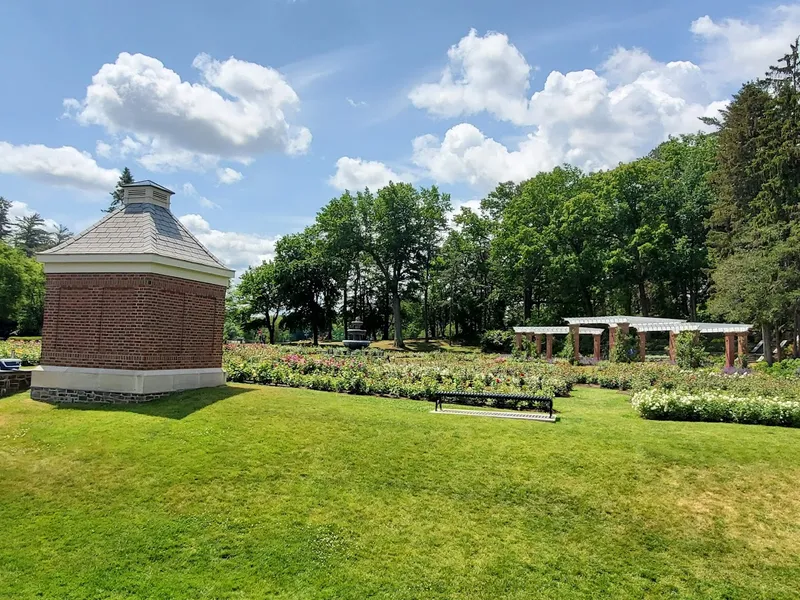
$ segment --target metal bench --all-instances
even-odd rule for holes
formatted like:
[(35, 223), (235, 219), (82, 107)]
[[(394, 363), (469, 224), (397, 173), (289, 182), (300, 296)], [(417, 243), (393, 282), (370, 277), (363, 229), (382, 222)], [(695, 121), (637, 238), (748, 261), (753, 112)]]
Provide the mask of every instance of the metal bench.
[(553, 415), (553, 398), (545, 396), (536, 396), (524, 394), (490, 393), (482, 392), (437, 392), (434, 397), (435, 405), (434, 411), (438, 411), (442, 410), (443, 401), (447, 400), (455, 404), (468, 404), (463, 401), (470, 398), (479, 399), (507, 400), (526, 401), (531, 403), (534, 407), (542, 412), (548, 413), (550, 419)]

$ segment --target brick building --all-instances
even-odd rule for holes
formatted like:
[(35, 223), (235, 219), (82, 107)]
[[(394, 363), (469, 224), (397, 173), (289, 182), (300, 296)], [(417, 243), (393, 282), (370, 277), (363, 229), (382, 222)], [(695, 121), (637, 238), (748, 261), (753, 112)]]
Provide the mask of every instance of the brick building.
[(114, 402), (145, 401), (178, 390), (224, 385), (222, 366), (222, 337), (225, 309), (225, 292), (233, 272), (214, 257), (169, 211), (171, 191), (149, 180), (125, 185), (123, 206), (74, 238), (38, 255), (47, 276), (41, 364), (32, 374), (31, 395), (36, 399), (58, 402), (87, 401)]

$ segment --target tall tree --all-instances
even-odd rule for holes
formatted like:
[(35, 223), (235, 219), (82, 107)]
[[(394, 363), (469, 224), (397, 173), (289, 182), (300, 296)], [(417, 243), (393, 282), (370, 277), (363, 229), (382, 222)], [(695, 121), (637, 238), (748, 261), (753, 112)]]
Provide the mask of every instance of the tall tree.
[(353, 281), (355, 288), (352, 292), (352, 303), (350, 302), (349, 285), (351, 278), (354, 274), (361, 250), (355, 198), (347, 190), (340, 197), (332, 199), (317, 215), (316, 222), (325, 247), (325, 252), (333, 259), (334, 276), (342, 292), (342, 315), (343, 327), (347, 329), (349, 309), (358, 312), (359, 278), (355, 277)]
[(0, 338), (5, 338), (16, 328), (18, 312), (24, 292), (25, 280), (25, 258), (22, 252), (7, 245), (0, 240)]
[[(391, 183), (374, 194), (368, 190), (358, 193), (356, 201), (360, 235), (360, 246), (372, 259), (384, 278), (391, 300), (394, 328), (394, 345), (399, 348), (404, 347), (402, 328), (401, 297), (404, 287), (408, 284), (419, 265), (418, 261), (423, 245), (422, 232), (428, 236), (437, 229), (429, 224), (437, 219), (437, 213), (443, 216), (449, 207), (449, 197), (441, 195), (436, 188), (418, 191), (412, 185), (405, 183)], [(431, 211), (426, 217), (426, 205)]]
[(303, 232), (282, 237), (276, 245), (275, 276), (279, 293), (283, 298), (290, 312), (286, 318), (289, 323), (298, 327), (308, 327), (312, 330), (313, 344), (318, 345), (320, 331), (325, 324), (326, 314), (326, 306), (336, 294), (333, 264), (325, 251), (316, 227), (308, 227)]
[(114, 191), (110, 192), (111, 200), (109, 207), (102, 212), (108, 213), (113, 212), (122, 206), (124, 191), (123, 185), (135, 182), (131, 173), (128, 167), (124, 167)]
[(30, 258), (34, 253), (48, 247), (51, 239), (50, 235), (44, 228), (44, 220), (39, 213), (34, 213), (30, 215), (17, 218), (14, 225), (14, 232), (13, 237), (14, 245), (21, 250)]
[(11, 227), (10, 214), (11, 202), (0, 195), (0, 240), (7, 240), (12, 231)]
[(284, 298), (276, 274), (276, 267), (273, 261), (265, 261), (260, 265), (247, 269), (242, 275), (236, 290), (238, 298), (242, 303), (242, 326), (247, 330), (252, 330), (259, 327), (263, 324), (268, 328), (270, 345), (275, 343), (275, 336), (276, 326), (284, 306)]

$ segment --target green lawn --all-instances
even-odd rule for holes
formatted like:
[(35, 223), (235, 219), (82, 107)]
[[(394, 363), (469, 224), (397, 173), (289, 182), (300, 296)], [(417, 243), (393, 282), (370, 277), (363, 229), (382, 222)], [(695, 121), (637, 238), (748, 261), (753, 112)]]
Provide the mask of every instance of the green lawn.
[(339, 395), (303, 390), (239, 385), (189, 393), (134, 408), (58, 408), (33, 402), (24, 394), (0, 400), (0, 597), (7, 598), (488, 598), (791, 598), (800, 591), (800, 430), (751, 426), (646, 421), (635, 416), (623, 394), (584, 387), (555, 403), (563, 418), (557, 424), (430, 414), (430, 403)]

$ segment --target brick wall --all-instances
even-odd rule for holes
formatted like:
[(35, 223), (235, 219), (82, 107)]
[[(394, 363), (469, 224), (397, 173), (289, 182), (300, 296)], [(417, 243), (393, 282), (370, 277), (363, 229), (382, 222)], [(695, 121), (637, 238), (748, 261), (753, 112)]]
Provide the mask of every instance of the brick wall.
[(41, 365), (147, 370), (195, 368), (219, 368), (222, 363), (222, 337), (226, 287), (161, 275), (133, 273), (129, 274), (47, 274)]

